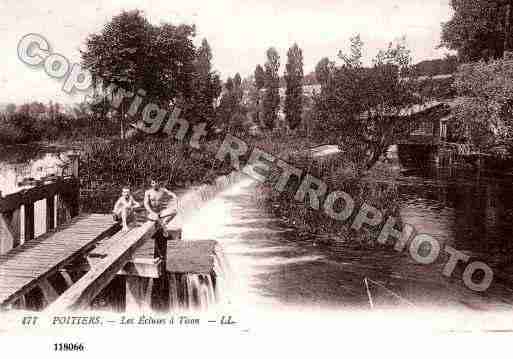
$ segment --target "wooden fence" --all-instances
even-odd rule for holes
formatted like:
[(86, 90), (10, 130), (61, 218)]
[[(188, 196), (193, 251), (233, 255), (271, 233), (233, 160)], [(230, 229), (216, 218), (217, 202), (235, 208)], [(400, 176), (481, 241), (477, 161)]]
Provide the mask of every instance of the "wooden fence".
[(16, 247), (33, 239), (38, 236), (54, 229), (59, 225), (64, 224), (79, 214), (79, 201), (78, 156), (75, 156), (69, 167), (69, 172), (60, 177), (51, 177), (37, 181), (33, 186), (15, 193), (0, 197), (0, 254), (4, 254)]

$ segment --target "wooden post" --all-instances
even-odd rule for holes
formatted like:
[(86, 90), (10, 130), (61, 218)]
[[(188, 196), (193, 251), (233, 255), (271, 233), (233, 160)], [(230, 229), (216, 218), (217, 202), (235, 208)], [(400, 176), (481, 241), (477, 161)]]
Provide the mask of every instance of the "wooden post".
[(51, 196), (46, 199), (46, 230), (47, 232), (55, 228), (55, 203), (54, 196)]
[(160, 228), (154, 236), (154, 259), (160, 259), (158, 272), (160, 273), (160, 277), (156, 281), (156, 286), (159, 300), (158, 303), (153, 303), (153, 310), (161, 310), (168, 311), (170, 308), (170, 303), (169, 299), (170, 293), (170, 283), (166, 266), (167, 266), (167, 244), (168, 238), (163, 236), (162, 228), (161, 230)]
[(33, 202), (31, 203), (25, 203), (24, 206), (24, 242), (30, 241), (35, 238), (34, 237), (34, 204)]
[(56, 195), (57, 199), (57, 203), (56, 208), (58, 221), (54, 224), (57, 226), (67, 222), (73, 218), (78, 214), (79, 203), (78, 202), (78, 190), (76, 193), (74, 188), (71, 192), (63, 193)]
[(160, 264), (161, 266), (160, 271), (161, 269), (160, 273), (164, 273), (166, 269), (167, 257), (167, 238), (163, 236), (162, 231), (163, 230), (160, 230), (155, 234), (154, 239), (155, 243), (154, 248), (154, 258), (160, 258), (161, 260)]
[(72, 176), (76, 178), (79, 178), (79, 160), (80, 156), (78, 155), (71, 155), (72, 162), (71, 167), (72, 171), (71, 172)]
[(54, 221), (54, 228), (55, 228), (59, 225), (58, 212), (58, 207), (59, 203), (58, 199), (58, 195), (54, 195), (53, 198), (53, 205), (54, 211), (53, 209)]
[(79, 214), (79, 200), (80, 192), (78, 179), (71, 186), (66, 193), (63, 194), (63, 198), (64, 205), (66, 209), (66, 220), (69, 220), (75, 217)]
[(66, 216), (65, 209), (63, 203), (62, 197), (60, 194), (56, 194), (55, 197), (55, 225), (56, 227), (66, 222)]

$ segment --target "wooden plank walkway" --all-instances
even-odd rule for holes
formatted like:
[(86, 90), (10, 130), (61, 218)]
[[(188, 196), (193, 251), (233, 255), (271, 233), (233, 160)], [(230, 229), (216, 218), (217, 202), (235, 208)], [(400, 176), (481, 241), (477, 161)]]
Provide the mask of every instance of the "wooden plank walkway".
[(77, 309), (86, 309), (94, 299), (111, 281), (130, 259), (137, 248), (152, 237), (156, 232), (156, 227), (155, 222), (149, 221), (125, 234), (109, 247), (108, 255), (97, 263), (79, 280), (74, 285), (69, 288), (54, 302), (47, 309), (47, 311), (61, 313)]
[(0, 305), (9, 304), (28, 292), (51, 275), (64, 267), (75, 259), (93, 248), (96, 243), (102, 239), (113, 234), (119, 229), (119, 225), (114, 222), (111, 215), (99, 214), (79, 215), (65, 225), (40, 237), (28, 242), (4, 255), (0, 255)]

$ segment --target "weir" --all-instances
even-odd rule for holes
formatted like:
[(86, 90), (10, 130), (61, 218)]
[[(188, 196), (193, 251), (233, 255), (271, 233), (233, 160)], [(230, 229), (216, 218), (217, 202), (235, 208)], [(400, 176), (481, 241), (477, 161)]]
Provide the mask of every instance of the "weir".
[[(167, 311), (182, 309), (206, 309), (220, 300), (222, 283), (226, 280), (225, 260), (216, 241), (183, 241), (181, 237), (184, 221), (218, 193), (240, 179), (241, 173), (234, 172), (227, 176), (221, 176), (213, 185), (203, 185), (188, 191), (179, 198), (177, 215), (166, 228), (172, 236), (165, 238), (162, 230), (152, 221), (138, 221), (129, 232), (120, 232), (119, 224), (115, 223), (110, 215), (94, 214), (78, 214), (79, 181), (74, 175), (67, 179), (59, 179), (54, 183), (39, 184), (27, 192), (14, 194), (0, 200), (0, 208), (3, 222), (9, 222), (4, 226), (1, 239), (6, 252), (0, 258), (0, 305), (3, 310), (16, 309), (39, 310), (60, 313), (76, 310), (107, 309), (118, 311), (140, 311), (144, 310)], [(28, 200), (37, 201), (50, 195), (67, 199), (71, 220), (48, 227), (47, 233), (36, 238), (28, 236), (24, 241), (16, 240), (18, 231), (12, 229), (11, 224), (16, 216), (10, 213)], [(7, 228), (11, 235), (3, 235)]]

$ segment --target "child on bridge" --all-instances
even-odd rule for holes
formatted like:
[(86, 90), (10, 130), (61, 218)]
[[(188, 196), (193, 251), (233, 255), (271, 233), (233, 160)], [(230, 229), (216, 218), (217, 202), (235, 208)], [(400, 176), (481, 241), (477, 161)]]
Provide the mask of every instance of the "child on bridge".
[(124, 187), (122, 190), (122, 194), (120, 198), (116, 202), (114, 206), (113, 212), (113, 216), (115, 221), (122, 221), (123, 231), (129, 231), (128, 223), (134, 220), (134, 209), (141, 206), (132, 196), (128, 187)]

